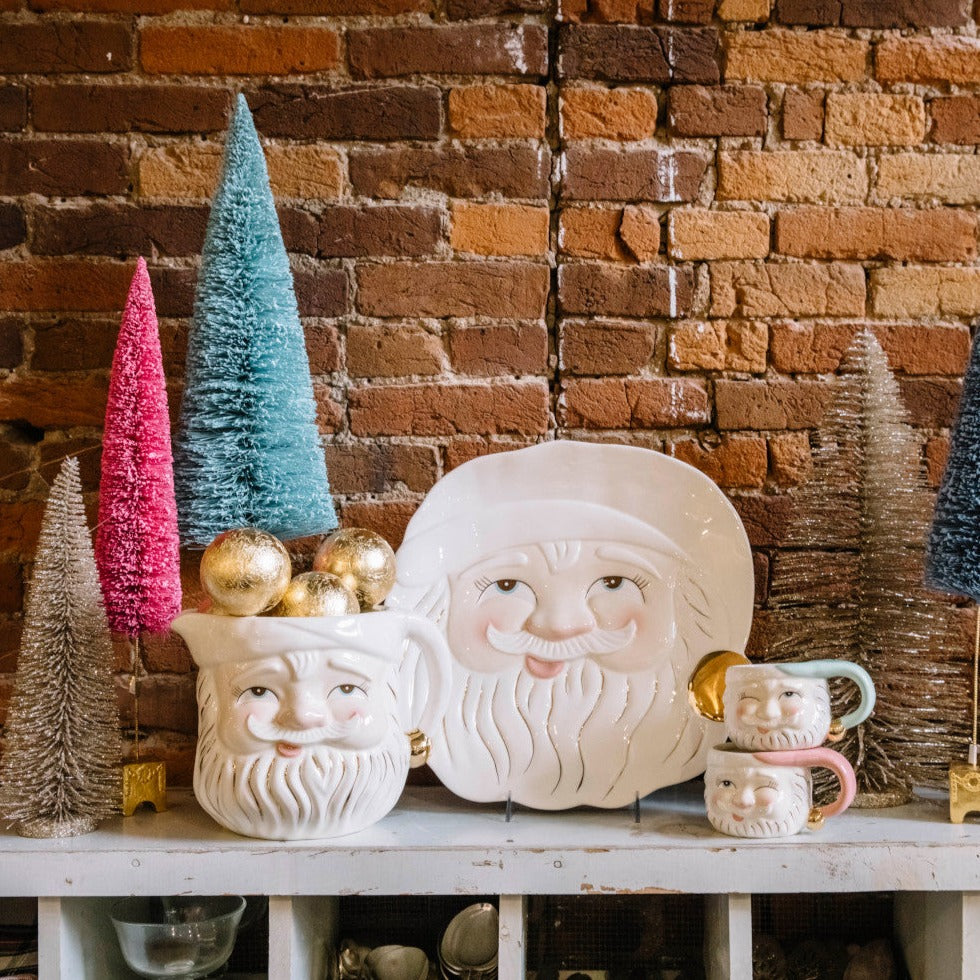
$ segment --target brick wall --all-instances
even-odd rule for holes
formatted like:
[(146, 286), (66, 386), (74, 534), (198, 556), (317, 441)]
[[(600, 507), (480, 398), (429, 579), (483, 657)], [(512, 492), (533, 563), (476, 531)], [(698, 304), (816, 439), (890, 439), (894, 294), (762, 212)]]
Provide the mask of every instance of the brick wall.
[[(856, 327), (872, 321), (900, 380), (934, 482), (940, 473), (973, 320), (980, 314), (977, 220), (980, 186), (980, 52), (975, 11), (961, 0), (560, 0), (407, 0), (0, 0), (0, 617), (0, 705), (10, 690), (24, 580), (35, 545), (46, 485), (64, 455), (80, 452), (86, 488), (97, 490), (99, 429), (118, 318), (137, 254), (150, 263), (175, 403), (198, 258), (233, 92), (245, 91), (264, 140), (307, 335), (331, 477), (345, 524), (374, 526), (396, 543), (419, 500), (439, 476), (467, 458), (556, 435), (627, 442), (663, 450), (703, 469), (731, 493), (755, 545), (760, 611), (754, 646), (764, 647), (767, 573), (788, 514), (785, 492), (808, 474), (808, 435), (829, 399), (842, 352)], [(181, 781), (189, 772), (196, 718), (190, 662), (179, 641), (151, 640), (141, 720)]]

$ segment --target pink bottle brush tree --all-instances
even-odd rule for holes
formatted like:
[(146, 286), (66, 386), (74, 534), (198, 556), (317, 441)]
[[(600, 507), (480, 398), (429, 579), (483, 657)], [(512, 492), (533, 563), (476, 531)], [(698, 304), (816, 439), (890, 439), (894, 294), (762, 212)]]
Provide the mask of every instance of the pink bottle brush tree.
[[(165, 633), (181, 608), (179, 551), (168, 403), (154, 300), (146, 262), (140, 258), (130, 287), (113, 360), (104, 430), (98, 528), (95, 551), (110, 629), (131, 639), (134, 698), (142, 667), (139, 645), (143, 633)], [(139, 753), (137, 708), (137, 757)]]

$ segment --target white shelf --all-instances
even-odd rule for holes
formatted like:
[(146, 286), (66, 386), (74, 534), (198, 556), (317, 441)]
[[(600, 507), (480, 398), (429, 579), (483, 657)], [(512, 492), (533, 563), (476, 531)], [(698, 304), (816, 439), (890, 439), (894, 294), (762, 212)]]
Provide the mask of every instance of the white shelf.
[(107, 914), (110, 896), (227, 893), (270, 895), (269, 980), (322, 980), (329, 950), (338, 938), (338, 895), (497, 895), (500, 909), (500, 980), (523, 980), (527, 896), (625, 894), (702, 894), (709, 980), (751, 980), (752, 893), (895, 892), (895, 922), (914, 980), (972, 980), (980, 935), (980, 823), (950, 824), (945, 798), (924, 799), (890, 811), (850, 811), (827, 822), (822, 830), (776, 841), (745, 841), (716, 834), (706, 820), (699, 786), (693, 784), (656, 793), (641, 803), (639, 824), (631, 811), (580, 810), (549, 813), (518, 808), (508, 823), (502, 806), (472, 805), (439, 788), (409, 788), (397, 808), (379, 824), (358, 834), (327, 841), (282, 843), (241, 838), (218, 827), (187, 793), (171, 793), (171, 809), (161, 815), (148, 811), (106, 822), (93, 834), (71, 839), (33, 840), (0, 833), (0, 896), (38, 896), (41, 980), (120, 980), (129, 975), (119, 962)]
[(230, 892), (271, 895), (350, 894), (563, 894), (660, 891), (680, 893), (894, 891), (980, 891), (980, 824), (950, 824), (944, 800), (924, 800), (886, 811), (850, 811), (827, 822), (822, 830), (775, 841), (749, 841), (718, 835), (707, 822), (699, 792), (693, 785), (656, 793), (642, 803), (638, 825), (631, 811), (576, 810), (553, 813), (516, 809), (511, 823), (505, 821), (503, 807), (470, 804), (439, 788), (409, 788), (394, 811), (372, 828), (346, 837), (314, 842), (273, 842), (242, 838), (218, 827), (187, 794), (171, 793), (171, 809), (161, 815), (148, 811), (106, 822), (95, 833), (72, 839), (32, 840), (0, 833), (0, 895), (81, 896)]

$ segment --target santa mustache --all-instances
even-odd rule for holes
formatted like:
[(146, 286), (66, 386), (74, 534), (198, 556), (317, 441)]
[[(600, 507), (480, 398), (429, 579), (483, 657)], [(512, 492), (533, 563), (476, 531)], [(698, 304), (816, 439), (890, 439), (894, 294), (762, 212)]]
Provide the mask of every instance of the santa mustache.
[(542, 661), (564, 661), (578, 659), (586, 656), (607, 654), (620, 650), (631, 642), (635, 636), (637, 628), (635, 622), (631, 622), (619, 629), (606, 629), (596, 626), (589, 632), (561, 640), (546, 640), (523, 629), (508, 632), (496, 629), (492, 624), (488, 626), (486, 636), (490, 645), (498, 651), (507, 654), (530, 655)]
[(272, 743), (282, 742), (297, 746), (315, 744), (330, 740), (341, 739), (355, 731), (361, 723), (361, 719), (356, 716), (345, 722), (328, 722), (314, 728), (295, 730), (287, 728), (271, 721), (264, 721), (251, 715), (245, 720), (248, 731), (257, 739)]

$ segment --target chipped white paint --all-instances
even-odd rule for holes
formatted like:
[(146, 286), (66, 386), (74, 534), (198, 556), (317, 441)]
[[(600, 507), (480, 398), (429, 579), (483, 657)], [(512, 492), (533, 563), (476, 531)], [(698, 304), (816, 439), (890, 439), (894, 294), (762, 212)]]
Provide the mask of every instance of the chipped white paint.
[(680, 201), (676, 188), (676, 181), (678, 173), (678, 165), (675, 153), (666, 151), (658, 154), (657, 167), (657, 175), (663, 200), (670, 202)]
[(504, 43), (504, 47), (511, 59), (513, 66), (519, 73), (524, 74), (528, 73), (528, 65), (525, 56), (524, 33), (519, 29), (505, 35)]
[(676, 318), (678, 314), (677, 281), (677, 270), (675, 266), (669, 265), (667, 268), (669, 303), (669, 317)]

